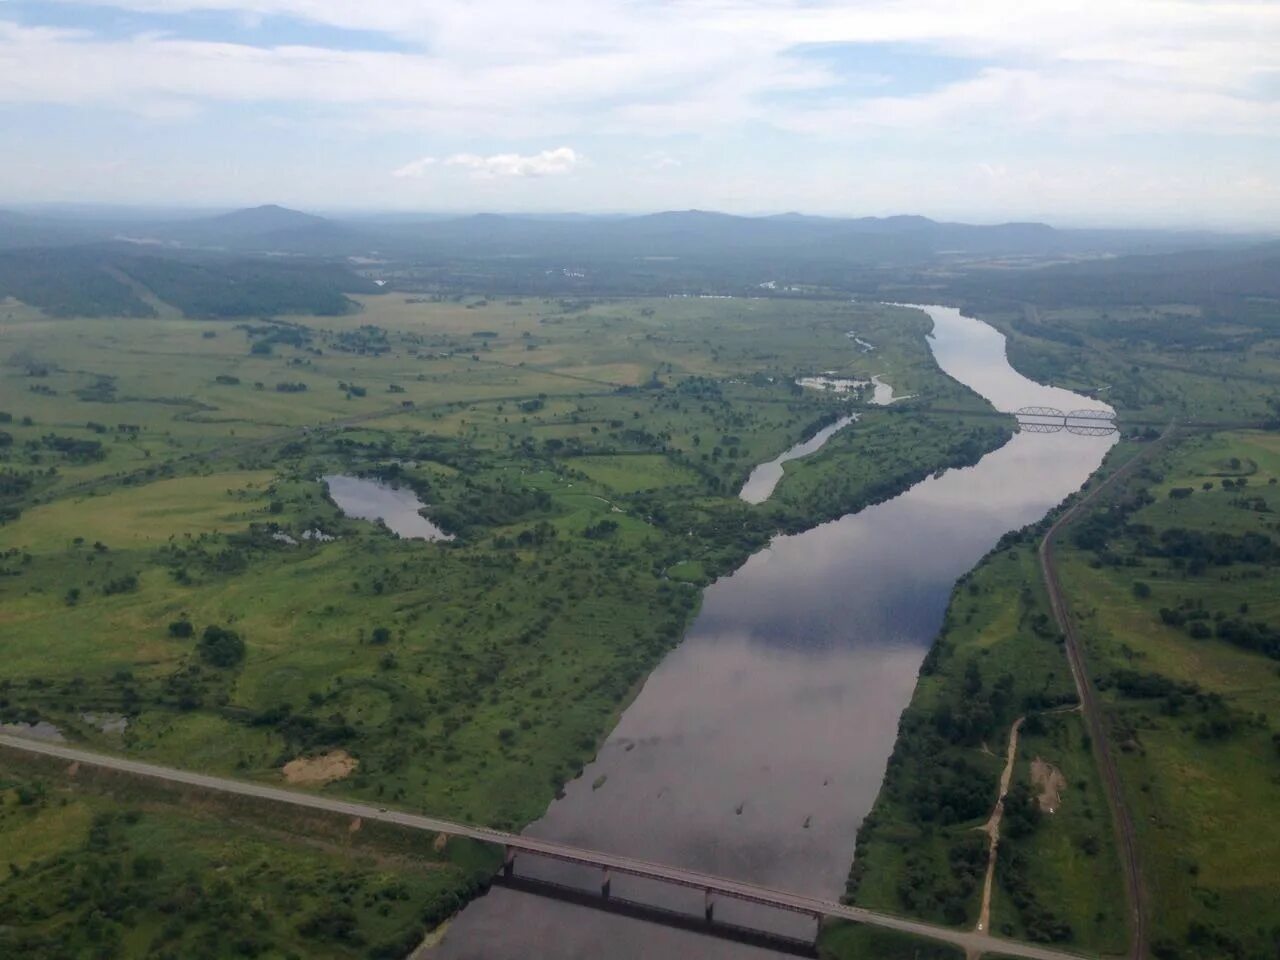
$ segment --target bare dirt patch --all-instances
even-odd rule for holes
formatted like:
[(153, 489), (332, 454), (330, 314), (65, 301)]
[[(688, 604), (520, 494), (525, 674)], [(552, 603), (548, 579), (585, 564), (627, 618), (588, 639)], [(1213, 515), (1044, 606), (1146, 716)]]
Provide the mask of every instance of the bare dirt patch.
[(356, 769), (358, 761), (343, 750), (337, 750), (311, 757), (299, 757), (285, 764), (282, 769), (282, 773), (287, 782), (298, 785), (310, 785), (325, 784), (346, 777)]
[(1061, 796), (1067, 785), (1065, 778), (1059, 769), (1036, 756), (1031, 762), (1031, 777), (1033, 785), (1039, 789), (1038, 803), (1043, 812), (1054, 814), (1061, 804)]

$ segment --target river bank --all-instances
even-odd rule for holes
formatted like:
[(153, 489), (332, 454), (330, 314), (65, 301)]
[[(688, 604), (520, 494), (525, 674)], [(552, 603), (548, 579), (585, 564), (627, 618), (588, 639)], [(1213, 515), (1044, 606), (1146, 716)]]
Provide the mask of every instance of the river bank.
[[(1085, 479), (1101, 457), (1106, 444), (1083, 438), (1071, 448), (1021, 434), (974, 465), (926, 479), (889, 501), (796, 535), (781, 536), (705, 592), (702, 608), (684, 641), (656, 668), (595, 759), (529, 832), (802, 891), (838, 892), (853, 857), (854, 837), (877, 792), (881, 774), (895, 740), (897, 716), (911, 697), (920, 663), (940, 625), (952, 584), (1006, 532), (1035, 520)], [(530, 936), (545, 935), (562, 956), (594, 956), (607, 941), (612, 957), (670, 956), (693, 949), (684, 933), (634, 924), (498, 889), (464, 911), (437, 952), (444, 957), (520, 956)], [(1062, 401), (1060, 393), (1018, 377), (1005, 360), (1002, 338), (987, 326), (943, 308), (929, 308), (936, 327), (930, 344), (941, 368), (999, 405)], [(617, 878), (614, 894), (689, 910), (688, 897)], [(716, 915), (791, 932), (788, 921), (775, 922), (742, 905), (725, 903)], [(589, 888), (597, 878), (570, 869), (534, 863), (533, 875)], [(746, 956), (750, 949), (697, 940), (699, 956)]]

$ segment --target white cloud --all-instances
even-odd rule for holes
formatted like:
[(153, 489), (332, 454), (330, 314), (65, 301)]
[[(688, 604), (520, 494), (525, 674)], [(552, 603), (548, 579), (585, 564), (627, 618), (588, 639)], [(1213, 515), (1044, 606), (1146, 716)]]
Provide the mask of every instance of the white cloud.
[(425, 156), (401, 166), (392, 172), (392, 176), (399, 178), (420, 178), (426, 175), (429, 169), (438, 163), (437, 159), (430, 156)]
[(583, 162), (583, 157), (570, 147), (563, 146), (529, 155), (510, 153), (482, 156), (466, 153), (455, 154), (444, 161), (445, 165), (468, 168), (475, 177), (486, 179), (502, 177), (539, 177), (559, 175), (570, 173)]
[[(1146, 129), (1215, 131), (1271, 122), (1280, 63), (1280, 4), (1269, 2), (1202, 3), (1195, 0), (992, 0), (974, 5), (935, 0), (558, 0), (555, 17), (528, 0), (365, 0), (94, 0), (109, 6), (145, 11), (222, 10), (252, 17), (283, 15), (338, 27), (385, 33), (406, 45), (401, 51), (246, 46), (145, 33), (125, 40), (102, 40), (80, 32), (25, 28), (0, 21), (0, 101), (76, 103), (133, 108), (136, 103), (179, 100), (344, 105), (366, 123), (403, 131), (461, 118), (463, 135), (497, 129), (565, 136), (595, 131), (632, 135), (698, 133), (758, 122), (798, 130), (818, 128), (829, 118), (882, 126), (885, 114), (949, 120), (944, 101), (982, 112), (1006, 125), (1044, 122), (1122, 123), (1139, 114)], [(829, 64), (788, 55), (797, 44), (913, 43), (994, 71), (916, 95), (878, 100), (850, 92)]]
[[(252, 23), (279, 16), (393, 38), (397, 49), (333, 48), (184, 39), (180, 31), (108, 39), (91, 31), (25, 27), (7, 20), (0, 0), (0, 105), (45, 104), (126, 111), (148, 122), (206, 111), (227, 119), (226, 142), (260, 131), (264, 114), (292, 128), (299, 143), (327, 137), (336, 144), (359, 139), (368, 148), (331, 182), (380, 183), (390, 191), (402, 180), (461, 172), (450, 202), (501, 202), (520, 195), (519, 179), (581, 170), (583, 151), (601, 164), (601, 176), (557, 177), (536, 192), (567, 210), (598, 188), (600, 206), (642, 202), (632, 179), (645, 179), (659, 198), (643, 202), (711, 205), (718, 196), (781, 209), (848, 204), (854, 184), (888, 185), (902, 157), (931, 156), (937, 166), (918, 174), (945, 189), (968, 189), (935, 174), (949, 162), (979, 163), (961, 147), (992, 145), (1043, 170), (1069, 146), (1075, 162), (1137, 170), (1166, 157), (1197, 197), (1223, 197), (1225, 188), (1201, 176), (1209, 156), (1241, 159), (1235, 176), (1271, 182), (1280, 140), (1280, 3), (1273, 0), (751, 0), (559, 0), (551, 7), (531, 0), (78, 0), (138, 12), (222, 11)], [(867, 67), (860, 59), (863, 44), (897, 44), (950, 58), (944, 80), (893, 76), (883, 85), (850, 82), (850, 77), (895, 72), (883, 46)], [(1068, 175), (1025, 184), (1027, 204), (1036, 188), (1105, 209), (1109, 198), (1146, 181), (1131, 172), (1096, 184)], [(26, 130), (5, 128), (14, 143), (44, 142), (48, 132), (34, 121)], [(266, 181), (278, 162), (265, 147), (239, 169), (258, 163)], [(804, 45), (840, 45), (821, 58), (794, 55)], [(296, 183), (301, 165), (320, 178), (330, 166), (295, 164), (282, 181)], [(433, 155), (396, 166), (408, 142)], [(15, 166), (0, 154), (0, 184), (14, 181)], [(675, 144), (682, 162), (676, 167), (654, 149)], [(1280, 215), (1274, 188), (1261, 197), (1271, 215)], [(166, 155), (174, 141), (164, 130), (156, 135)], [(536, 152), (546, 143), (573, 143), (576, 147)], [(287, 36), (288, 25), (273, 24), (272, 36)]]

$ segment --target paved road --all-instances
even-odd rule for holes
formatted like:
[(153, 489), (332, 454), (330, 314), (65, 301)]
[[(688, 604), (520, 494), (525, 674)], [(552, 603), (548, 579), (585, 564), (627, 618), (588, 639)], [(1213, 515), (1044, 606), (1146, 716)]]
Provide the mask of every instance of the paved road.
[(1159, 437), (1091, 490), (1058, 518), (1040, 544), (1039, 559), (1053, 614), (1064, 637), (1067, 655), (1103, 781), (1112, 818), (1117, 832), (1130, 918), (1130, 957), (1134, 960), (1146, 960), (1148, 949), (1146, 930), (1147, 906), (1132, 818), (1123, 794), (1122, 785), (1106, 728), (1084, 657), (1083, 648), (1059, 581), (1054, 554), (1055, 542), (1060, 532), (1102, 493), (1131, 472), (1172, 434), (1174, 427), (1170, 423)]
[(512, 851), (598, 867), (614, 873), (654, 879), (770, 907), (818, 917), (855, 921), (956, 945), (973, 957), (984, 952), (1036, 960), (1080, 960), (1082, 955), (969, 931), (962, 931), (815, 898), (651, 862), (441, 819), (226, 778), (206, 775), (86, 751), (63, 745), (0, 734), (0, 746), (206, 790), (262, 799), (421, 830), (459, 836), (503, 846)]

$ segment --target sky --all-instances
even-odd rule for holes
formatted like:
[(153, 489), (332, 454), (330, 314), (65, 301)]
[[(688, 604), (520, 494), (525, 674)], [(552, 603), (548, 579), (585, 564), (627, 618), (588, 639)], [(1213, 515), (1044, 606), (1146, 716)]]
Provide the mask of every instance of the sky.
[(1280, 0), (466, 0), (0, 0), (0, 203), (69, 202), (227, 207), (271, 202), (313, 210), (634, 212), (695, 207), (741, 213), (917, 214), (979, 222), (1039, 219), (1062, 225), (1196, 226), (1280, 230)]

